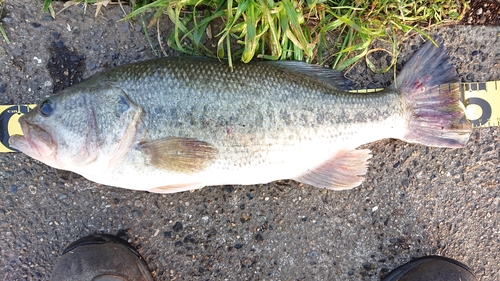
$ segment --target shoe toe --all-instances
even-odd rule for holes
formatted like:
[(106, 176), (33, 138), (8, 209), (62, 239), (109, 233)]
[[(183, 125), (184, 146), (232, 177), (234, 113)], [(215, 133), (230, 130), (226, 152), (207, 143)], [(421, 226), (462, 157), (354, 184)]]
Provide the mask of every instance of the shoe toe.
[(382, 281), (427, 281), (431, 280), (436, 281), (448, 281), (452, 280), (471, 281), (478, 281), (476, 277), (467, 266), (455, 260), (439, 256), (429, 256), (420, 258), (414, 260), (397, 268), (388, 274)]
[(115, 236), (102, 234), (98, 234), (85, 237), (72, 243), (66, 248), (54, 267), (51, 279), (53, 281), (64, 281), (68, 280), (79, 281), (153, 281), (152, 277), (146, 264), (137, 251), (129, 244), (125, 241)]

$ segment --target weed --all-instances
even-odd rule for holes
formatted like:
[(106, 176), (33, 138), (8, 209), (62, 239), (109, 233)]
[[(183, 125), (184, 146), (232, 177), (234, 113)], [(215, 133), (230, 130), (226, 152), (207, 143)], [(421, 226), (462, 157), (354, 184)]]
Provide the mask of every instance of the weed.
[[(167, 42), (169, 46), (184, 53), (222, 58), (226, 57), (231, 65), (235, 57), (247, 63), (256, 57), (273, 60), (291, 59), (312, 62), (315, 58), (319, 64), (331, 59), (333, 68), (343, 70), (364, 58), (370, 68), (377, 72), (387, 71), (395, 64), (397, 55), (397, 45), (414, 31), (432, 40), (426, 31), (437, 25), (448, 24), (459, 21), (464, 14), (467, 7), (465, 0), (326, 0), (128, 0), (133, 10), (125, 19), (138, 19), (141, 14), (152, 13), (148, 26), (159, 25), (160, 17), (165, 13), (174, 24), (174, 29)], [(376, 40), (388, 41), (394, 47), (389, 52), (393, 58), (391, 66), (377, 70), (369, 60), (367, 55), (377, 49), (371, 49), (372, 43)], [(223, 25), (215, 34), (217, 45), (214, 51), (203, 45), (205, 36), (211, 33), (211, 28), (216, 21)], [(83, 2), (91, 4), (120, 2), (120, 0), (74, 0), (71, 2)], [(45, 0), (44, 9), (49, 8), (51, 0)], [(332, 42), (328, 42), (329, 38), (337, 38)], [(241, 46), (235, 49), (233, 42)]]
[[(10, 42), (5, 31), (1, 25), (1, 22), (0, 25), (0, 33), (3, 37), (6, 43), (9, 44)], [(0, 20), (1, 20), (3, 13), (3, 0), (0, 0)]]

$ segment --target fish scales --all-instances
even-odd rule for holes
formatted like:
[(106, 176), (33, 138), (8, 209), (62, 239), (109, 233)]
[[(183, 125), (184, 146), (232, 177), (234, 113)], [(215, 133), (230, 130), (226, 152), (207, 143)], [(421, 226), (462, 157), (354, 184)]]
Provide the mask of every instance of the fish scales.
[[(134, 102), (146, 110), (145, 121), (152, 138), (166, 137), (170, 134), (182, 137), (194, 136), (190, 129), (198, 132), (207, 130), (210, 134), (205, 137), (217, 141), (227, 141), (214, 135), (214, 131), (226, 133), (228, 126), (241, 133), (248, 134), (257, 132), (281, 134), (301, 128), (316, 128), (323, 132), (329, 132), (333, 135), (342, 134), (341, 130), (336, 130), (335, 125), (344, 124), (352, 125), (382, 121), (395, 114), (402, 115), (403, 110), (396, 94), (388, 95), (386, 93), (366, 95), (344, 93), (314, 79), (309, 77), (302, 77), (295, 73), (287, 73), (264, 63), (255, 67), (240, 65), (232, 72), (223, 64), (215, 60), (206, 60), (179, 58), (138, 65), (126, 70), (117, 69), (110, 74), (110, 80), (115, 80)], [(298, 137), (295, 133), (290, 137)], [(278, 85), (281, 80), (283, 85)]]
[(431, 146), (448, 147), (464, 146), (470, 132), (470, 124), (464, 123), (458, 97), (458, 87), (442, 91), (439, 84), (457, 82), (456, 73), (447, 60), (446, 52), (427, 43), (404, 68), (397, 83), (381, 92), (369, 94), (355, 94), (344, 91), (346, 86), (341, 73), (299, 62), (256, 62), (249, 64), (236, 64), (232, 72), (225, 63), (216, 60), (194, 57), (176, 57), (159, 59), (117, 67), (94, 76), (44, 101), (34, 110), (20, 120), (25, 136), (11, 137), (11, 145), (31, 156), (57, 168), (71, 170), (99, 183), (128, 188), (164, 193), (200, 188), (206, 185), (267, 183), (274, 180), (290, 178), (319, 187), (334, 189), (351, 188), (360, 184), (370, 155), (367, 149), (355, 149), (360, 145), (385, 138), (395, 138)]
[[(171, 136), (200, 139), (214, 145), (224, 157), (217, 161), (209, 171), (227, 170), (233, 173), (241, 171), (241, 167), (250, 167), (261, 166), (261, 170), (254, 168), (253, 177), (260, 172), (276, 165), (282, 165), (286, 162), (293, 163), (298, 154), (311, 154), (320, 147), (325, 151), (320, 156), (326, 160), (336, 147), (348, 146), (354, 148), (367, 141), (366, 137), (356, 141), (359, 132), (379, 140), (381, 134), (373, 122), (392, 123), (395, 116), (400, 120), (403, 110), (396, 94), (389, 95), (385, 94), (365, 95), (343, 93), (324, 83), (320, 83), (315, 79), (284, 71), (263, 63), (257, 67), (238, 65), (234, 71), (230, 72), (225, 65), (213, 60), (177, 58), (161, 61), (155, 64), (147, 63), (123, 71), (115, 70), (109, 80), (116, 81), (134, 102), (145, 110), (144, 120), (151, 139), (157, 139)], [(303, 152), (297, 151), (297, 145), (304, 142), (315, 149), (302, 148)], [(395, 133), (385, 129), (383, 137), (399, 137)], [(298, 168), (290, 167), (285, 170), (304, 170), (300, 165), (292, 164)], [(277, 86), (277, 81), (284, 81), (283, 86)], [(220, 75), (220, 79), (211, 79), (215, 75)], [(294, 157), (283, 158), (284, 153)], [(224, 81), (223, 88), (217, 80)], [(245, 175), (249, 175), (249, 171), (244, 171)], [(367, 134), (367, 130), (375, 131)]]

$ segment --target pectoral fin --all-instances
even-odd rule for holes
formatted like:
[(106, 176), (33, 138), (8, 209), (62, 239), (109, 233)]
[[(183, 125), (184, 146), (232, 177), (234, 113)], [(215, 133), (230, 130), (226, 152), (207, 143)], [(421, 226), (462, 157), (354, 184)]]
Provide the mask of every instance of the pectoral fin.
[(217, 149), (210, 144), (206, 142), (190, 138), (167, 138), (146, 142), (141, 144), (141, 148), (149, 157), (149, 162), (157, 168), (172, 171), (187, 173), (192, 173), (201, 171), (208, 167), (215, 159), (217, 155)]
[(351, 189), (361, 184), (364, 179), (362, 176), (367, 172), (367, 160), (371, 157), (370, 150), (362, 149), (364, 150), (346, 150), (340, 152), (326, 162), (315, 168), (294, 179), (300, 182), (312, 185), (317, 187), (338, 190)]

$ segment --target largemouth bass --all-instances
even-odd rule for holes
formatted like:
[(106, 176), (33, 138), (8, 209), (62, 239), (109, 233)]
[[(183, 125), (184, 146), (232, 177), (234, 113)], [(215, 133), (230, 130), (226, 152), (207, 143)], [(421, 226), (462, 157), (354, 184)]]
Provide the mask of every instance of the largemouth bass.
[(318, 187), (332, 189), (350, 189), (362, 183), (370, 154), (368, 149), (355, 149), (364, 144), (386, 138), (395, 138), (408, 142), (440, 147), (464, 147), (469, 137), (472, 127), (465, 121), (459, 98), (459, 86), (455, 69), (448, 61), (446, 51), (428, 41), (404, 67), (393, 85), (383, 91), (371, 94), (357, 94), (346, 92), (344, 78), (340, 72), (300, 62), (255, 62), (248, 64), (236, 64), (232, 72), (223, 61), (194, 57), (169, 57), (121, 66), (105, 71), (44, 100), (32, 111), (19, 119), (24, 134), (11, 137), (10, 146), (53, 167), (75, 172), (94, 182), (124, 188), (162, 193), (167, 193), (194, 189), (209, 185), (240, 184), (245, 185), (265, 183), (281, 179), (291, 179)]

